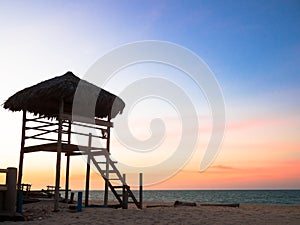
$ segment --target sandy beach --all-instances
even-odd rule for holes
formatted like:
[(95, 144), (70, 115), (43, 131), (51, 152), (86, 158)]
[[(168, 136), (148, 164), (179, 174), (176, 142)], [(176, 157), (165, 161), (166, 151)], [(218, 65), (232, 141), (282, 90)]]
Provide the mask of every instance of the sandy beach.
[[(66, 204), (62, 203), (59, 204), (60, 212), (52, 212), (53, 206), (53, 201), (43, 201), (38, 203), (25, 204), (23, 207), (24, 215), (28, 221), (21, 222), (17, 222), (17, 224), (35, 225), (74, 224), (86, 225), (91, 224), (148, 224), (300, 224), (300, 206), (266, 205), (258, 205), (246, 204), (242, 205), (238, 208), (214, 206), (199, 206), (199, 204), (195, 207), (185, 206), (173, 207), (173, 203), (145, 203), (145, 207), (141, 210), (134, 208), (130, 208), (126, 210), (122, 209), (102, 208), (83, 208), (82, 212), (75, 212), (70, 210)], [(150, 205), (163, 205), (160, 207), (145, 208)], [(16, 224), (16, 222), (7, 221), (2, 224)]]

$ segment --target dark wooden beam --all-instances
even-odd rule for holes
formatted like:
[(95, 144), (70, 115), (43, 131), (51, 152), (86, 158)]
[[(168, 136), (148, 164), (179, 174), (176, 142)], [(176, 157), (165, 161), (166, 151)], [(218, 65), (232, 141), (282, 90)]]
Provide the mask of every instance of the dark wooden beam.
[[(109, 175), (110, 174), (106, 173), (106, 178), (108, 179), (105, 179), (105, 183), (104, 200), (104, 206), (107, 206), (108, 204), (108, 190), (109, 186), (108, 181)], [(110, 151), (110, 127), (107, 127), (107, 136), (106, 149), (109, 153)], [(109, 169), (109, 156), (106, 156), (106, 171), (110, 170)], [(109, 123), (111, 119), (109, 115), (107, 123), (108, 121)]]
[(109, 127), (113, 127), (113, 123), (110, 120), (108, 121), (98, 119), (94, 118), (96, 119), (91, 119), (86, 117), (76, 116), (74, 119), (71, 115), (65, 114), (63, 114), (62, 118), (66, 120), (75, 121), (89, 124), (93, 124), (101, 126)]
[[(91, 161), (90, 154), (90, 150), (88, 150), (87, 159), (87, 163), (86, 176), (86, 180), (85, 197), (85, 206), (87, 207), (89, 204), (89, 193), (90, 177), (90, 165)], [(90, 132), (89, 134), (88, 147), (91, 148), (92, 144), (92, 135)]]
[[(67, 155), (66, 172), (65, 190), (65, 197), (66, 203), (68, 203), (68, 199), (69, 183), (69, 178), (70, 162), (70, 155)], [(69, 121), (68, 124), (68, 145), (72, 144), (71, 143), (71, 121)]]
[(25, 139), (25, 135), (26, 119), (26, 110), (23, 110), (23, 114), (22, 129), (21, 141), (20, 156), (19, 163), (18, 178), (18, 182), (17, 186), (18, 190), (20, 190), (22, 182), (23, 163), (24, 157), (24, 153)]
[(60, 178), (61, 158), (62, 146), (62, 117), (64, 105), (64, 102), (62, 98), (59, 103), (59, 115), (58, 119), (59, 123), (58, 127), (58, 131), (57, 150), (57, 156), (56, 171), (55, 190), (55, 195), (54, 208), (54, 212), (60, 211), (59, 210), (58, 204), (59, 200), (59, 196)]

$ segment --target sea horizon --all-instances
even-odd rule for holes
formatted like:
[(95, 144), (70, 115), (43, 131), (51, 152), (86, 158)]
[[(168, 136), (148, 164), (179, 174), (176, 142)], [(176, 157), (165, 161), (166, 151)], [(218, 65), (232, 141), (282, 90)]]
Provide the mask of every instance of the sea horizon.
[[(269, 190), (265, 189), (257, 190), (259, 189), (244, 190), (230, 190), (226, 190), (143, 190), (143, 202), (172, 202), (179, 201), (188, 202), (211, 203), (226, 203), (249, 204), (267, 204), (290, 205), (300, 205), (300, 189), (275, 189)], [(89, 199), (92, 201), (99, 201), (103, 200), (104, 192), (103, 190), (90, 190), (89, 195)], [(85, 190), (71, 190), (75, 193), (75, 200), (77, 197), (77, 192), (82, 191), (83, 193), (83, 200), (85, 195)], [(113, 194), (109, 191), (109, 200), (115, 200)], [(138, 190), (132, 190), (135, 196), (139, 196)], [(61, 192), (62, 196), (64, 196), (64, 192)]]

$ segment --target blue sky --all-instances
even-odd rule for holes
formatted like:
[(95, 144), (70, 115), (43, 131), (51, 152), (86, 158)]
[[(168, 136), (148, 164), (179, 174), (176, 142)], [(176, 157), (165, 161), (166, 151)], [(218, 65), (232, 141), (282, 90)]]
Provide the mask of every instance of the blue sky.
[[(214, 71), (218, 79), (226, 86), (230, 85), (230, 89), (250, 95), (253, 88), (257, 91), (263, 92), (280, 88), (298, 88), (295, 80), (299, 81), (299, 54), (300, 18), (298, 1), (259, 1), (255, 2), (241, 1), (118, 1), (56, 1), (52, 2), (34, 1), (2, 1), (1, 13), (2, 35), (15, 35), (19, 37), (12, 37), (11, 44), (32, 45), (26, 38), (33, 40), (37, 46), (42, 47), (43, 52), (54, 57), (58, 54), (70, 58), (70, 67), (73, 62), (78, 60), (91, 62), (109, 49), (128, 42), (146, 39), (154, 39), (170, 41), (187, 47), (204, 59)], [(19, 43), (13, 43), (14, 38)], [(34, 54), (35, 49), (31, 48)]]
[[(0, 72), (1, 76), (0, 101), (2, 103), (18, 90), (54, 76), (63, 74), (69, 70), (82, 77), (86, 71), (97, 59), (110, 50), (128, 42), (144, 40), (162, 40), (176, 43), (189, 49), (202, 58), (210, 67), (218, 80), (223, 91), (227, 109), (228, 123), (238, 120), (252, 121), (257, 119), (292, 120), (292, 126), (285, 124), (272, 127), (285, 132), (273, 134), (274, 139), (284, 135), (296, 138), (299, 134), (299, 114), (300, 110), (298, 97), (300, 93), (300, 1), (156, 1), (5, 1), (1, 0), (0, 5)], [(0, 149), (0, 168), (13, 164), (17, 165), (19, 142), (11, 133), (20, 128), (21, 120), (20, 114), (13, 114), (1, 109), (1, 141), (4, 148), (12, 148), (12, 156), (6, 156), (4, 151)], [(299, 151), (291, 153), (300, 158)], [(250, 138), (255, 139), (255, 130)], [(292, 140), (299, 146), (298, 141)]]

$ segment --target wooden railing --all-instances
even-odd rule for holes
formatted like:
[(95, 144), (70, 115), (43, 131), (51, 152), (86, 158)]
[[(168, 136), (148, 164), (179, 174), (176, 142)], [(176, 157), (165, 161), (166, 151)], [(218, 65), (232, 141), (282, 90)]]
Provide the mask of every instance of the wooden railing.
[(12, 167), (10, 167), (6, 169), (0, 169), (0, 173), (5, 173), (6, 175), (6, 183), (1, 185), (0, 184), (0, 189), (2, 197), (5, 200), (2, 202), (0, 202), (0, 210), (9, 212), (14, 213), (16, 210), (16, 183), (17, 173), (17, 169)]

